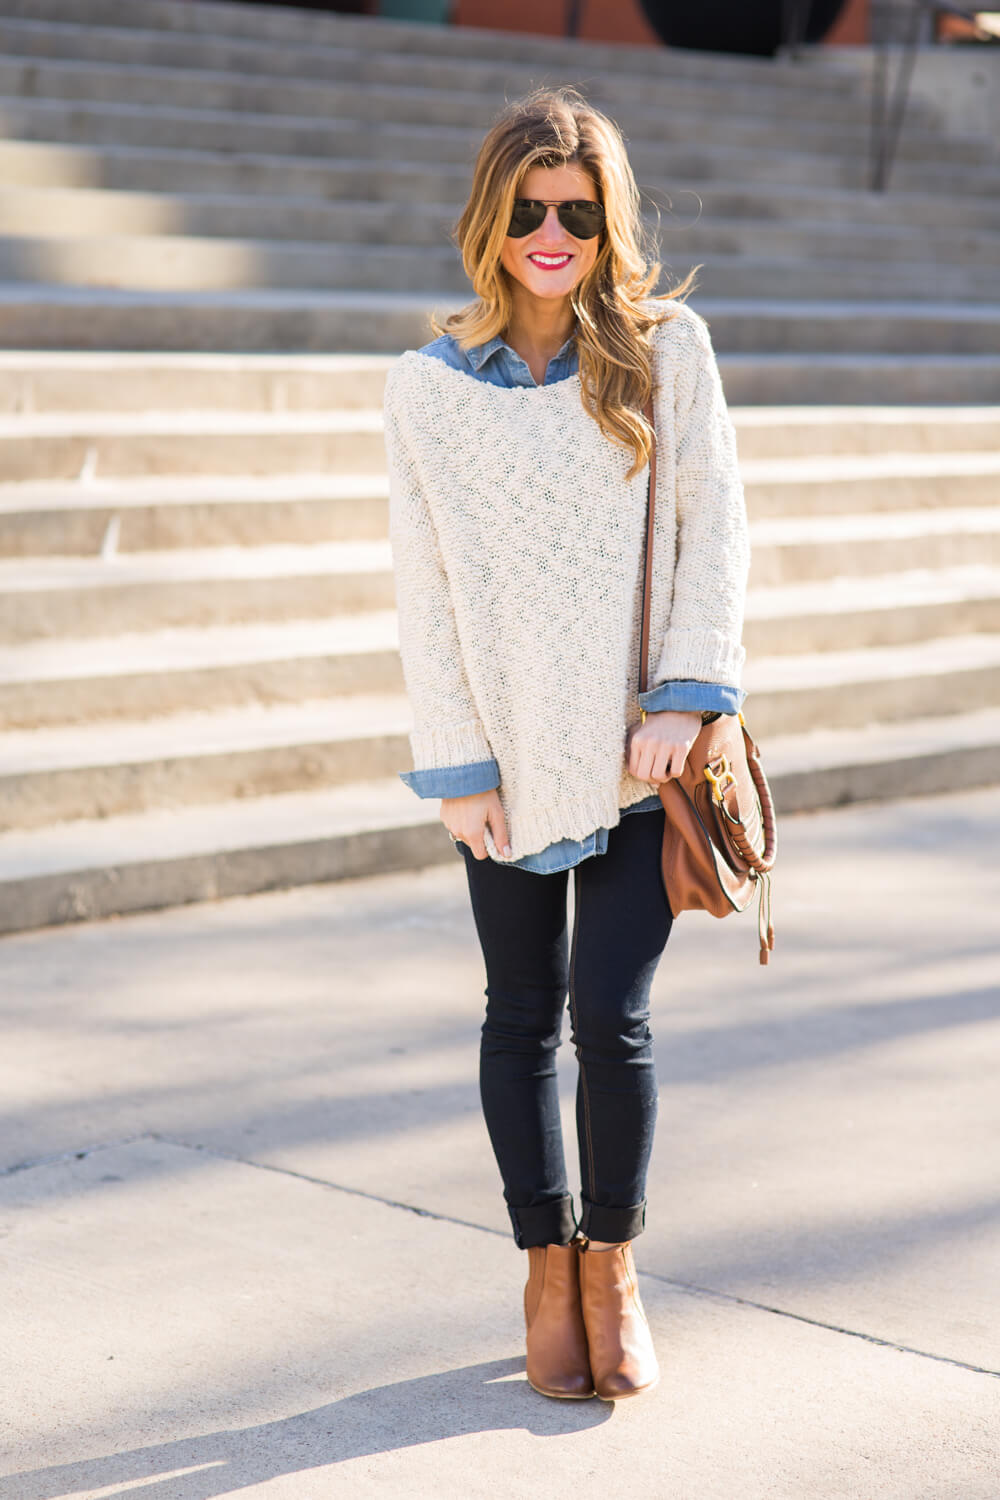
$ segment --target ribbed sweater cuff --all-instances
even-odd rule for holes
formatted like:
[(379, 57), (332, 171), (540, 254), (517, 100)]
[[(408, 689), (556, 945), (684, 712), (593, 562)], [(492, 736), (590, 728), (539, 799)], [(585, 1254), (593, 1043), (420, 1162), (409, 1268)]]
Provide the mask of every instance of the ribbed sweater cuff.
[(478, 717), (457, 723), (444, 725), (416, 727), (410, 732), (410, 742), (415, 770), (433, 769), (489, 760), (493, 758), (493, 751)]
[(656, 675), (657, 682), (675, 679), (694, 679), (727, 683), (738, 687), (746, 655), (745, 649), (739, 641), (718, 631), (699, 631), (671, 629), (667, 631)]

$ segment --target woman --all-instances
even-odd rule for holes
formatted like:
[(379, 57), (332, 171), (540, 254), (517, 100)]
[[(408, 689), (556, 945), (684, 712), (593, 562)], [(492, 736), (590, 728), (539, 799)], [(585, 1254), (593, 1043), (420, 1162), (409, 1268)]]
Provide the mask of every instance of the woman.
[[(660, 1374), (637, 1287), (631, 1243), (645, 1225), (646, 1176), (658, 1103), (648, 1008), (651, 983), (673, 922), (659, 872), (664, 813), (656, 785), (679, 774), (704, 719), (740, 710), (741, 630), (750, 547), (733, 430), (706, 324), (682, 302), (695, 273), (665, 298), (649, 296), (661, 269), (644, 257), (638, 193), (618, 128), (571, 90), (540, 90), (506, 107), (481, 144), (469, 201), (454, 231), (477, 300), (451, 317), (437, 339), (400, 357), (386, 380), (385, 427), (390, 476), (390, 525), (403, 670), (414, 719), (410, 740), (415, 769), (400, 776), (421, 797), (441, 798), (440, 815), (463, 858), (488, 981), (479, 1068), (483, 1110), (517, 1244), (530, 1256), (525, 1298), (528, 1381), (546, 1396), (614, 1400), (652, 1389)], [(578, 1070), (576, 1108), (583, 1209), (576, 1219), (564, 1161), (555, 1060), (568, 993)], [(649, 691), (637, 694), (643, 539), (652, 441), (658, 441)], [(567, 936), (568, 870), (574, 877), (574, 930)], [(642, 411), (653, 395), (656, 438)]]

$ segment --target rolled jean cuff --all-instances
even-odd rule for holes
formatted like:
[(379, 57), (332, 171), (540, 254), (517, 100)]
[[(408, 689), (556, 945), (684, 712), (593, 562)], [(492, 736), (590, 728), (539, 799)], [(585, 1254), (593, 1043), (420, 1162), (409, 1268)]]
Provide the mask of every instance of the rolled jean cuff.
[(507, 1204), (517, 1246), (523, 1249), (551, 1243), (560, 1244), (569, 1244), (576, 1233), (576, 1225), (573, 1213), (571, 1194), (545, 1203), (526, 1207)]
[(610, 1207), (593, 1204), (584, 1198), (582, 1202), (582, 1212), (579, 1228), (581, 1233), (589, 1239), (612, 1243), (617, 1243), (632, 1240), (642, 1233), (645, 1226), (646, 1200), (642, 1200), (639, 1204), (625, 1208)]

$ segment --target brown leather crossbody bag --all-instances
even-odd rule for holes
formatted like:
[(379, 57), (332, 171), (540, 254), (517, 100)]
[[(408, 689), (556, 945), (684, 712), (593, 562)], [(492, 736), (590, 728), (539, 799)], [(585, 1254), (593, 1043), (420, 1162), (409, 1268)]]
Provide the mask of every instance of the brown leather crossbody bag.
[[(742, 713), (723, 716), (704, 725), (692, 744), (681, 775), (657, 785), (666, 816), (661, 859), (661, 874), (672, 915), (688, 909), (705, 909), (718, 918), (745, 909), (759, 893), (759, 962), (766, 965), (775, 942), (771, 913), (770, 875), (776, 855), (776, 823), (772, 795), (761, 763), (759, 749), (749, 733)], [(640, 648), (639, 693), (646, 691), (656, 483), (656, 441), (650, 458)], [(652, 401), (644, 411), (653, 426)]]

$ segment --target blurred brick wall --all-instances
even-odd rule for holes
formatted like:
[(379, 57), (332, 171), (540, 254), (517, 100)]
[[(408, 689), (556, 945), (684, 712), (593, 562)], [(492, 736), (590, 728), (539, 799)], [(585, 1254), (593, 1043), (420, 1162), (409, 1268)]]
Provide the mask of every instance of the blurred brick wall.
[[(483, 27), (507, 31), (552, 35), (564, 35), (569, 7), (568, 0), (455, 0), (452, 15), (453, 24)], [(582, 0), (580, 38), (634, 44), (660, 45), (657, 36), (645, 19), (637, 0)], [(848, 4), (826, 40), (832, 44), (860, 44), (868, 39), (868, 0), (848, 0)]]
[(825, 39), (827, 45), (862, 45), (869, 41), (869, 0), (849, 0), (834, 26)]
[[(564, 35), (569, 7), (567, 0), (456, 0), (452, 14), (453, 24), (486, 27), (507, 31), (552, 35)], [(659, 45), (658, 37), (646, 21), (636, 0), (582, 0), (579, 36), (583, 39)]]

